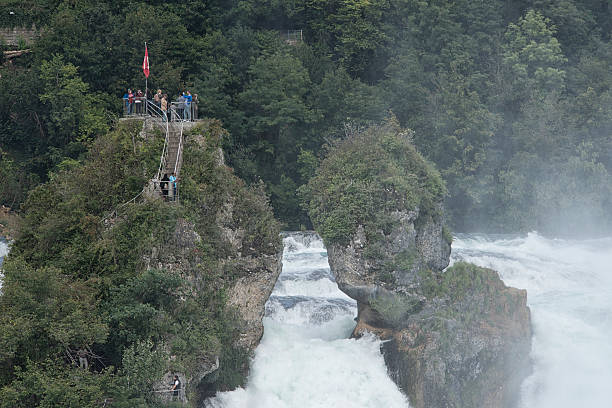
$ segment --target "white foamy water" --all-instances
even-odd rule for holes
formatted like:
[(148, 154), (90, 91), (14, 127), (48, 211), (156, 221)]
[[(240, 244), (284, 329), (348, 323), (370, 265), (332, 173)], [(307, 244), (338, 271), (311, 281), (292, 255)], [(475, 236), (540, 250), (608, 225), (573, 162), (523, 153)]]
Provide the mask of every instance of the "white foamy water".
[(380, 341), (372, 336), (357, 340), (348, 338), (355, 326), (356, 306), (355, 302), (338, 289), (329, 269), (326, 251), (320, 238), (308, 233), (291, 233), (284, 240), (283, 271), (266, 306), (266, 314), (264, 320), (264, 335), (251, 364), (251, 371), (246, 388), (219, 394), (213, 399), (207, 401), (206, 406), (216, 408), (361, 408), (408, 408), (408, 402), (389, 377), (380, 350)]
[[(3, 262), (3, 258), (8, 254), (9, 250), (8, 244), (4, 240), (0, 238), (0, 269), (1, 267)], [(3, 277), (1, 270), (0, 271), (0, 288), (2, 287)]]
[(495, 237), (483, 235), (459, 235), (453, 243), (452, 261), (464, 260), (497, 270), (506, 284), (527, 290), (534, 334), (532, 347), (533, 373), (523, 382), (520, 408), (607, 408), (611, 406), (612, 362), (612, 238), (579, 241), (547, 239), (533, 232), (525, 237)]

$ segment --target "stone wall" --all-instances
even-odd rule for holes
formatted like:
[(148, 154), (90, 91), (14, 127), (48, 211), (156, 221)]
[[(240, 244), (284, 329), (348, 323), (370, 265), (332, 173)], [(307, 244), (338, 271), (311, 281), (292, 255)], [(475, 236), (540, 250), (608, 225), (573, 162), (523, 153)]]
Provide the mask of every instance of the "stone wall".
[(21, 39), (22, 39), (29, 45), (38, 37), (39, 33), (35, 28), (37, 27), (33, 26), (30, 28), (17, 27), (13, 28), (0, 28), (0, 42), (3, 42), (11, 46), (18, 46)]

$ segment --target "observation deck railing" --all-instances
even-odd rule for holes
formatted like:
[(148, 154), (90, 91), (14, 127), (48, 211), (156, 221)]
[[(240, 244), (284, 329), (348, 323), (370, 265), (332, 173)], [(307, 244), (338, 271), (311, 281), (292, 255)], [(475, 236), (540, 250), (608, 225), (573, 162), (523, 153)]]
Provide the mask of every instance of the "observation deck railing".
[(299, 29), (300, 30), (281, 30), (280, 33), (282, 39), (287, 43), (291, 45), (296, 45), (301, 42), (303, 42), (303, 30)]
[[(122, 98), (123, 114), (124, 117), (158, 117), (163, 120), (176, 121), (193, 121), (197, 120), (197, 102), (191, 102), (189, 107), (187, 108), (184, 102), (178, 102), (174, 101), (168, 103), (168, 109), (165, 116), (161, 108), (161, 103), (155, 102), (154, 100), (143, 97), (134, 97), (132, 103), (130, 103), (128, 98)], [(189, 108), (189, 112), (185, 111)]]

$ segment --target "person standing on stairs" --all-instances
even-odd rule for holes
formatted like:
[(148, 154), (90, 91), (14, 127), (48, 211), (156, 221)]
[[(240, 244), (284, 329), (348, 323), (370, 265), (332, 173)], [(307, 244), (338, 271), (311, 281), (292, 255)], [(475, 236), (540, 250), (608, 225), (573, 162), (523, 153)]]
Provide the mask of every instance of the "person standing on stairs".
[(168, 199), (168, 187), (169, 181), (168, 174), (164, 173), (160, 183), (160, 188), (162, 192), (162, 196), (165, 201), (169, 200)]
[(170, 182), (170, 186), (172, 189), (172, 194), (171, 201), (176, 201), (177, 193), (177, 179), (176, 174), (174, 171), (171, 176), (169, 178)]

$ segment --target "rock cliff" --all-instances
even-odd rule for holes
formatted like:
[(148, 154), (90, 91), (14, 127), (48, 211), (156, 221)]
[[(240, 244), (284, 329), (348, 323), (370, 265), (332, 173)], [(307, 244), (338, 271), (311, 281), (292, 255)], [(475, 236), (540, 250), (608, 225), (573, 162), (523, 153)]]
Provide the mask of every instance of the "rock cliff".
[[(358, 302), (358, 320), (353, 336), (360, 336), (366, 331), (373, 332), (383, 339), (383, 353), (391, 376), (408, 396), (412, 406), (418, 408), (474, 407), (513, 407), (522, 379), (528, 374), (531, 339), (530, 313), (526, 305), (526, 292), (505, 286), (495, 271), (463, 263), (448, 268), (451, 236), (443, 226), (442, 193), (437, 175), (413, 149), (409, 135), (391, 122), (352, 137), (332, 149), (305, 192), (313, 195), (309, 202), (309, 211), (328, 248), (330, 266), (341, 289)], [(347, 213), (346, 206), (354, 206)], [(361, 189), (350, 189), (359, 184)]]
[[(167, 271), (181, 276), (195, 292), (205, 286), (212, 286), (225, 293), (225, 324), (229, 325), (233, 334), (229, 344), (223, 345), (216, 350), (196, 357), (197, 362), (180, 371), (167, 373), (160, 385), (170, 383), (173, 375), (178, 374), (181, 381), (187, 388), (186, 396), (197, 394), (198, 399), (212, 395), (219, 390), (226, 390), (241, 384), (248, 375), (249, 363), (248, 358), (258, 345), (263, 333), (263, 319), (266, 303), (281, 271), (282, 250), (277, 222), (273, 219), (263, 191), (247, 188), (224, 163), (223, 154), (218, 144), (223, 131), (215, 121), (204, 121), (186, 135), (185, 164), (181, 177), (185, 191), (181, 201), (191, 214), (188, 219), (179, 217), (165, 245), (152, 248), (151, 253), (145, 260), (147, 267)], [(199, 187), (192, 194), (189, 187), (192, 182)], [(204, 184), (199, 181), (204, 173), (209, 180)], [(227, 371), (231, 371), (232, 382), (227, 382)], [(234, 360), (227, 357), (228, 353), (241, 357)], [(215, 194), (208, 194), (203, 190), (214, 189)]]

